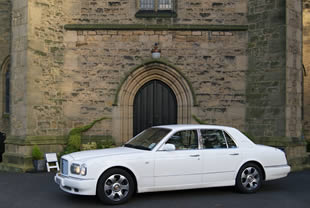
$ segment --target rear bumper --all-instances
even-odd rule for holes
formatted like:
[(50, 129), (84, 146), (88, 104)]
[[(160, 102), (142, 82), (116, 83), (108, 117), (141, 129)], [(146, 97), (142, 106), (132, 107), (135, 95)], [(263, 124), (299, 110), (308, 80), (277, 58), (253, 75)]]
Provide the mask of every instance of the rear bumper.
[(268, 166), (264, 167), (266, 175), (266, 181), (271, 180), (282, 178), (287, 176), (291, 169), (291, 167), (287, 165), (280, 165), (278, 166)]
[(83, 179), (75, 178), (68, 176), (64, 176), (60, 174), (56, 174), (56, 175), (54, 178), (54, 180), (59, 186), (62, 190), (68, 193), (80, 195), (96, 195), (96, 189), (97, 181), (92, 179)]

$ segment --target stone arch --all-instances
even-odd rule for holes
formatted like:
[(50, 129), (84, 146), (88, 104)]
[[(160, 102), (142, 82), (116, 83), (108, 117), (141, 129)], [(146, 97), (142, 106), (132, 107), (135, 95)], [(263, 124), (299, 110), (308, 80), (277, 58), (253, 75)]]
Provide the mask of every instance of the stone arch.
[(5, 82), (5, 76), (8, 70), (9, 70), (10, 62), (10, 56), (7, 56), (4, 60), (2, 64), (1, 63), (0, 74), (0, 115), (3, 115), (5, 111), (5, 87), (6, 89)]
[(153, 61), (149, 63), (145, 63), (131, 72), (126, 78), (119, 89), (113, 111), (113, 137), (117, 140), (116, 143), (123, 143), (132, 137), (133, 133), (133, 105), (135, 96), (139, 89), (146, 83), (156, 79), (162, 81), (170, 87), (176, 96), (178, 109), (177, 116), (177, 120), (179, 124), (192, 123), (192, 115), (195, 103), (194, 95), (191, 87), (188, 83), (183, 74), (182, 74), (176, 69), (162, 62), (155, 62)]

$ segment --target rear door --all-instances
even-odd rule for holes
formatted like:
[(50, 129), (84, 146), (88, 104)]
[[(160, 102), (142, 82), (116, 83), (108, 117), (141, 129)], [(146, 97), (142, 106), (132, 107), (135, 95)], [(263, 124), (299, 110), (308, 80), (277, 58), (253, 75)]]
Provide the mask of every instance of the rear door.
[(234, 185), (236, 171), (242, 159), (241, 153), (239, 149), (234, 141), (231, 136), (224, 131), (220, 129), (201, 129), (200, 131), (201, 135), (202, 155), (204, 163), (203, 164), (203, 183), (209, 186), (216, 185)]

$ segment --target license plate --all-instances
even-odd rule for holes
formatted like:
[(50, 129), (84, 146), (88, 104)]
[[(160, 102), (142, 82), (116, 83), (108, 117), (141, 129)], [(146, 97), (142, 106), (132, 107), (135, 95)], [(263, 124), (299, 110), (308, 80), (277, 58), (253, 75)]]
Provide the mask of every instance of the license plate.
[(56, 178), (56, 182), (59, 186), (61, 184), (61, 180), (58, 178)]

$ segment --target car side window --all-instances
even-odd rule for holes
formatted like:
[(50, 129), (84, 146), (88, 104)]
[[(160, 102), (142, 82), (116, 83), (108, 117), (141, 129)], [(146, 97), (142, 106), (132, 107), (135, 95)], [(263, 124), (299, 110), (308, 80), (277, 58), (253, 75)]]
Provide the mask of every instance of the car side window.
[(198, 138), (197, 131), (195, 130), (186, 130), (184, 131), (180, 131), (174, 134), (166, 143), (173, 144), (175, 145), (177, 151), (178, 150), (185, 150), (198, 149)]
[(237, 146), (231, 137), (224, 131), (225, 136), (226, 138), (227, 144), (229, 148), (237, 148)]
[(222, 130), (217, 130), (203, 129), (199, 131), (201, 132), (202, 143), (203, 149), (212, 149), (227, 148), (227, 146), (225, 138)]

